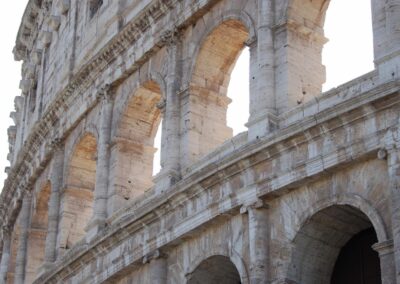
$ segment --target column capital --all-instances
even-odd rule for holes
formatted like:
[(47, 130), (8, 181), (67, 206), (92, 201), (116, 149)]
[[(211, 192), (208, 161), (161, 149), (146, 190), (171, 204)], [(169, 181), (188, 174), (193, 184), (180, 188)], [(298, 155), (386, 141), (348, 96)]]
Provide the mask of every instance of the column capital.
[(161, 42), (165, 45), (169, 47), (172, 46), (176, 46), (182, 39), (182, 30), (176, 27), (173, 28), (168, 30), (164, 32), (161, 36)]
[(268, 209), (269, 207), (267, 203), (266, 204), (264, 200), (258, 198), (257, 200), (251, 203), (243, 205), (240, 209), (240, 214), (244, 214), (249, 212), (250, 210), (261, 209)]
[(24, 190), (22, 191), (24, 191), (23, 198), (23, 202), (29, 202), (32, 198), (33, 194), (31, 190), (30, 191), (30, 187), (25, 186)]
[(113, 94), (114, 94), (111, 84), (106, 83), (103, 87), (102, 86), (97, 94), (97, 99), (106, 103), (112, 102), (113, 98)]
[(164, 98), (160, 98), (162, 99), (158, 102), (156, 106), (158, 110), (159, 109), (163, 114), (165, 112), (166, 104), (166, 99)]
[(164, 253), (160, 250), (158, 249), (144, 256), (142, 262), (144, 264), (149, 263), (156, 259), (158, 259), (167, 258), (167, 254)]
[(5, 225), (3, 226), (2, 227), (1, 238), (3, 239), (3, 243), (5, 239), (6, 240), (11, 237), (12, 229), (9, 225)]
[(64, 145), (63, 143), (63, 139), (59, 138), (60, 137), (56, 137), (52, 139), (50, 143), (50, 148), (52, 151), (56, 151), (62, 149), (63, 145)]
[(373, 250), (374, 250), (379, 253), (380, 257), (381, 256), (393, 253), (394, 251), (394, 244), (392, 238), (391, 240), (387, 240), (382, 242), (377, 243), (373, 245), (372, 246)]
[[(394, 127), (387, 130), (382, 140), (382, 147), (381, 149), (385, 150), (389, 153), (395, 152), (400, 150), (400, 127)], [(400, 119), (398, 119), (396, 123), (400, 123)]]
[(386, 149), (382, 148), (378, 150), (377, 154), (377, 158), (380, 160), (386, 160), (387, 158), (388, 153)]
[(244, 43), (244, 45), (250, 48), (255, 47), (255, 45), (257, 42), (257, 37), (255, 36), (251, 36), (253, 37), (249, 37)]

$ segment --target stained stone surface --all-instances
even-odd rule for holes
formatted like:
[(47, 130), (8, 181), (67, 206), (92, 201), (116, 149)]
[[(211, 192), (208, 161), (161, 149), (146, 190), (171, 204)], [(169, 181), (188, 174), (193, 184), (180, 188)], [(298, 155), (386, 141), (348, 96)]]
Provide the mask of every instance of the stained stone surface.
[[(0, 283), (246, 283), (329, 283), (338, 254), (347, 241), (364, 229), (374, 228), (378, 242), (372, 248), (379, 253), (382, 283), (400, 283), (400, 0), (372, 1), (375, 70), (326, 93), (320, 91), (326, 75), (320, 55), (326, 40), (322, 29), (329, 0), (127, 0), (123, 1), (101, 0), (30, 0), (22, 19), (14, 50), (15, 59), (22, 62), (21, 95), (15, 98), (15, 110), (10, 114), (15, 124), (8, 129), (10, 167), (6, 169), (8, 176), (0, 197)], [(232, 138), (232, 131), (226, 124), (226, 113), (230, 103), (227, 92), (231, 71), (245, 45), (250, 49), (250, 114), (247, 131)], [(161, 128), (161, 171), (153, 178), (154, 137)]]

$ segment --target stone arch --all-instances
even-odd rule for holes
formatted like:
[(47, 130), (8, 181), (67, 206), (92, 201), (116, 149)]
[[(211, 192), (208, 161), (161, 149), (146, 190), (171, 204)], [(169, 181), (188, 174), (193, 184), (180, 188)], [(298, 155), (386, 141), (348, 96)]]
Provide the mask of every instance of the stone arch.
[(215, 247), (198, 256), (192, 261), (190, 263), (185, 273), (184, 273), (187, 279), (191, 277), (195, 271), (201, 264), (202, 262), (215, 256), (223, 257), (229, 260), (235, 267), (239, 275), (241, 283), (245, 284), (249, 283), (249, 276), (247, 268), (245, 263), (241, 256), (236, 252), (232, 250), (228, 253), (221, 247)]
[[(207, 23), (208, 23), (200, 37), (196, 40), (194, 44), (195, 48), (192, 55), (192, 58), (198, 58), (201, 48), (203, 44), (209, 35), (224, 22), (232, 20), (237, 21), (243, 24), (246, 29), (248, 33), (247, 41), (251, 42), (255, 40), (257, 36), (256, 29), (254, 22), (252, 18), (249, 14), (244, 11), (240, 10), (227, 10), (217, 16), (213, 15)], [(196, 61), (192, 61), (190, 67), (186, 84), (188, 86), (185, 88), (189, 88), (191, 79), (196, 65)]]
[(163, 82), (162, 77), (158, 74), (153, 74), (144, 78), (154, 78), (158, 81), (152, 80), (148, 80), (134, 87), (121, 85), (117, 93), (123, 95), (128, 89), (130, 93), (123, 100), (123, 106), (120, 117), (117, 118), (113, 135), (111, 154), (111, 182), (112, 192), (110, 210), (119, 208), (129, 200), (140, 195), (146, 190), (153, 186), (152, 172), (153, 166), (153, 159), (155, 151), (154, 144), (154, 139), (160, 124), (162, 114), (160, 110), (157, 106), (163, 98), (163, 89), (165, 86), (160, 86), (157, 82)]
[(62, 194), (60, 216), (58, 243), (58, 247), (61, 251), (69, 249), (77, 242), (85, 236), (85, 229), (92, 216), (96, 175), (97, 147), (97, 140), (92, 131), (87, 131), (78, 136), (77, 142), (74, 146), (67, 165), (65, 187)]
[(226, 96), (232, 70), (239, 56), (250, 36), (254, 37), (251, 18), (244, 12), (230, 11), (217, 18), (207, 21), (204, 32), (197, 42), (189, 72), (186, 94), (182, 94), (184, 119), (187, 123), (183, 132), (183, 139), (187, 140), (183, 145), (184, 160), (183, 168), (187, 167), (200, 158), (204, 156), (233, 136), (232, 129), (227, 126), (227, 109), (231, 100)]
[(237, 265), (235, 264), (235, 260), (225, 255), (218, 254), (214, 254), (202, 259), (194, 264), (197, 264), (191, 271), (190, 273), (186, 274), (187, 284), (208, 283), (213, 284), (222, 283), (220, 284), (237, 283), (249, 283), (247, 275), (243, 276), (239, 270)]
[(113, 126), (112, 135), (113, 137), (117, 136), (118, 127), (120, 124), (127, 106), (132, 98), (136, 93), (141, 88), (150, 82), (155, 85), (158, 86), (158, 90), (161, 96), (160, 102), (165, 99), (166, 87), (166, 83), (164, 78), (162, 74), (158, 72), (154, 71), (145, 71), (139, 72), (138, 72), (127, 79), (118, 87), (116, 91), (119, 103), (118, 103), (114, 112), (116, 114), (113, 120)]
[[(294, 231), (298, 231), (305, 224), (309, 218), (325, 208), (336, 205), (347, 205), (355, 208), (359, 210), (368, 217), (372, 224), (376, 232), (379, 242), (383, 242), (389, 239), (384, 221), (378, 212), (367, 200), (360, 196), (355, 194), (338, 194), (321, 200), (317, 202), (312, 206), (305, 212), (300, 216), (298, 226)], [(294, 236), (290, 239), (293, 241)]]
[(319, 201), (302, 215), (295, 236), (291, 238), (291, 257), (286, 278), (295, 283), (330, 283), (331, 278), (338, 256), (344, 246), (353, 238), (368, 229), (373, 230), (376, 236), (376, 241), (382, 242), (387, 240), (387, 235), (386, 230), (381, 218), (377, 212), (367, 201), (360, 197), (355, 195), (346, 195), (344, 196), (337, 196)]
[(33, 202), (32, 214), (27, 246), (28, 254), (27, 252), (26, 275), (26, 279), (27, 283), (32, 283), (38, 274), (38, 270), (44, 262), (45, 252), (45, 247), (46, 239), (48, 228), (48, 210), (51, 191), (51, 184), (48, 180), (41, 188)]
[(146, 80), (140, 82), (140, 85), (144, 85), (147, 82), (154, 82), (158, 85), (160, 90), (160, 94), (163, 99), (165, 99), (166, 89), (166, 83), (164, 78), (161, 73), (157, 72), (150, 72), (148, 76), (148, 78), (146, 78)]

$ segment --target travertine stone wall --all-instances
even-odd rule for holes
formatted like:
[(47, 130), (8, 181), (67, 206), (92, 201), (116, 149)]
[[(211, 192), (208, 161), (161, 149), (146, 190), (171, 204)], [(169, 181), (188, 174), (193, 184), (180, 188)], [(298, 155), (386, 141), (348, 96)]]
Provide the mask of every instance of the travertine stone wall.
[(40, 189), (37, 195), (37, 199), (33, 200), (33, 202), (30, 225), (27, 248), (26, 275), (25, 279), (27, 283), (31, 283), (36, 277), (38, 270), (44, 262), (45, 254), (46, 238), (48, 230), (49, 210), (49, 203), (51, 191), (51, 184), (48, 182), (40, 188)]
[[(400, 0), (371, 1), (374, 38), (375, 70), (326, 93), (320, 93), (326, 72), (320, 55), (325, 42), (323, 24), (329, 1), (293, 0), (126, 0), (122, 1), (31, 0), (27, 5), (17, 37), (14, 53), (16, 60), (22, 60), (21, 96), (15, 98), (15, 110), (11, 114), (15, 124), (8, 129), (10, 147), (8, 177), (0, 197), (0, 245), (1, 249), (0, 283), (276, 283), (329, 283), (340, 249), (355, 235), (367, 228), (375, 232), (377, 243), (372, 247), (379, 255), (382, 283), (400, 283), (399, 197), (398, 192), (400, 85), (399, 33)], [(250, 51), (250, 104), (242, 109), (249, 112), (248, 131), (234, 137), (225, 120), (230, 101), (226, 95), (231, 72), (240, 53), (247, 46)], [(153, 178), (154, 137), (161, 128), (161, 171)]]
[(72, 153), (72, 156), (68, 162), (68, 173), (66, 177), (65, 187), (62, 192), (61, 197), (58, 236), (58, 249), (62, 252), (71, 248), (77, 242), (85, 236), (85, 229), (89, 222), (93, 214), (94, 191), (96, 174), (97, 144), (95, 135), (89, 134), (85, 134), (79, 141)]

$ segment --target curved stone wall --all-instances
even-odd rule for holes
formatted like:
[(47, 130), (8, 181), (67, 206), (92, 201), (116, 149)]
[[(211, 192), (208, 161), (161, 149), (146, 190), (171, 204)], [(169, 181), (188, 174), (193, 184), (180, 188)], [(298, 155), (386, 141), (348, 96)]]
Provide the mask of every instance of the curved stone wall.
[[(263, 0), (123, 0), (30, 0), (24, 14), (14, 50), (15, 60), (22, 60), (21, 96), (15, 99), (14, 125), (8, 131), (10, 146), (8, 177), (0, 197), (1, 242), (0, 283), (225, 283), (316, 283), (329, 280), (340, 248), (354, 235), (366, 228), (373, 228), (379, 242), (372, 247), (379, 253), (382, 283), (396, 283), (400, 270), (399, 176), (400, 34), (397, 28), (400, 11), (398, 0), (372, 1), (375, 60), (375, 70), (326, 93), (320, 93), (326, 75), (320, 56), (324, 43), (323, 22), (330, 1), (292, 0), (283, 1)], [(226, 113), (230, 100), (226, 95), (233, 64), (245, 45), (250, 49), (250, 97), (248, 131), (234, 137), (226, 122)], [(160, 127), (162, 133), (160, 173), (152, 177), (155, 134)], [(302, 259), (307, 259), (308, 267), (303, 266)]]

